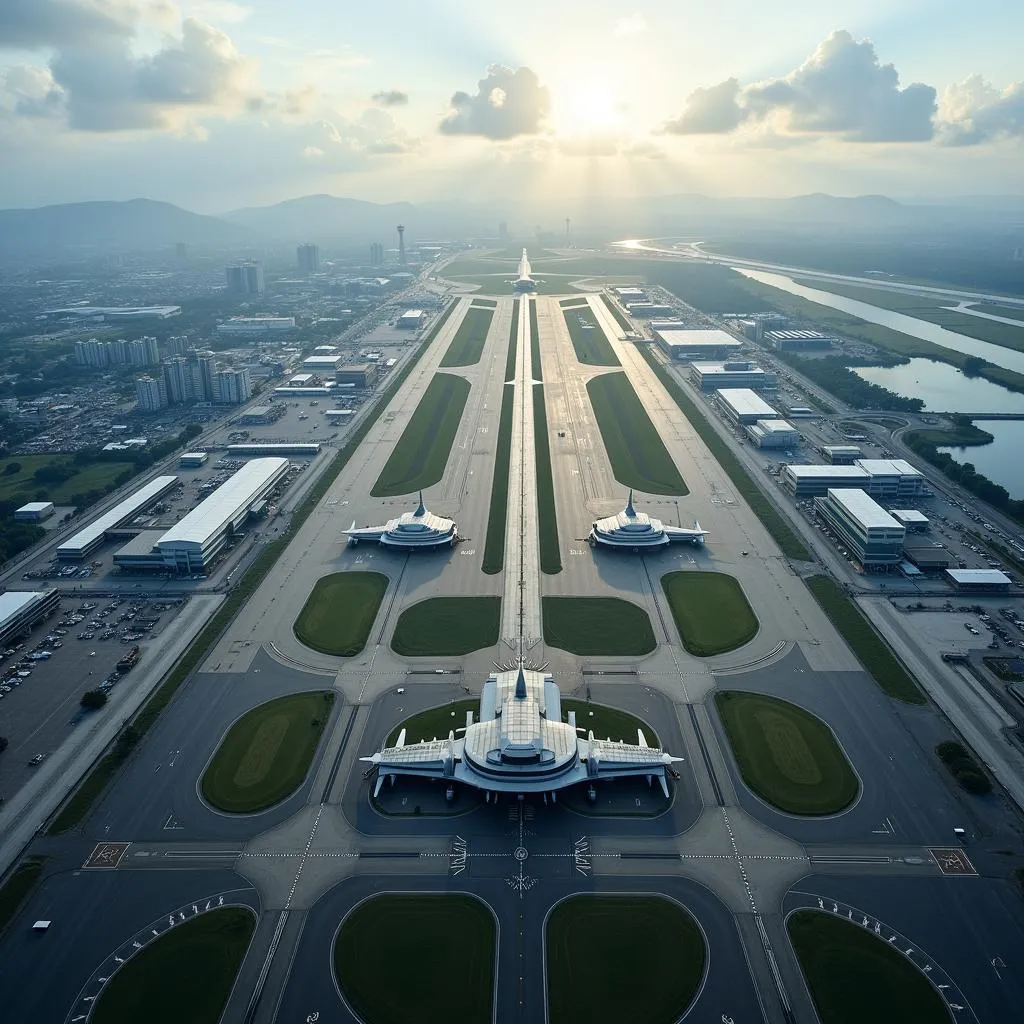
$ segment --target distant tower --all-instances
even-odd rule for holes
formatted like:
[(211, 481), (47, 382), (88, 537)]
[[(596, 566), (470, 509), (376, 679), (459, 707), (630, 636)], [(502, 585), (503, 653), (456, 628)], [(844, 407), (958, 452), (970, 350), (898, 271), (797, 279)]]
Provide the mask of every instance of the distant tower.
[(399, 239), (399, 265), (406, 266), (406, 256), (404, 240), (404, 225), (398, 225), (397, 228)]
[(566, 241), (566, 246), (569, 247), (570, 245), (570, 227), (571, 221), (568, 217), (565, 219), (566, 233), (565, 239)]
[(507, 241), (508, 235), (508, 227), (506, 221), (501, 221), (498, 226), (498, 232), (499, 240), (503, 242)]

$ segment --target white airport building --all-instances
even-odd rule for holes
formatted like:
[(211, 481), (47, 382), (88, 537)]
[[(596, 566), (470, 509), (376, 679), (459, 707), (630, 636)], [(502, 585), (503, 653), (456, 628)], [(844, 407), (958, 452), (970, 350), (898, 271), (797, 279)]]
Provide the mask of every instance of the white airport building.
[(729, 362), (692, 362), (690, 366), (690, 380), (703, 391), (712, 391), (720, 389), (747, 388), (766, 388), (773, 387), (775, 383), (775, 375), (748, 361)]
[(327, 354), (328, 355), (312, 355), (305, 358), (301, 364), (307, 373), (332, 375), (342, 366), (343, 356)]
[(856, 445), (826, 445), (821, 448), (821, 452), (829, 463), (835, 465), (849, 465), (854, 463), (858, 458), (862, 457), (862, 449)]
[(589, 797), (596, 798), (596, 782), (627, 777), (646, 778), (649, 783), (658, 782), (667, 800), (669, 794), (665, 772), (680, 759), (648, 744), (642, 730), (638, 730), (637, 743), (595, 738), (592, 731), (581, 738), (574, 711), (567, 712), (567, 722), (562, 721), (559, 689), (550, 673), (522, 668), (490, 674), (482, 689), (478, 716), (467, 711), (464, 727), (450, 730), (448, 736), (406, 743), (406, 730), (400, 732), (397, 744), (360, 759), (378, 771), (373, 795), (378, 795), (386, 779), (409, 776), (446, 782), (448, 799), (453, 798), (455, 782), (486, 792), (488, 799), (501, 793), (541, 793), (555, 801), (558, 791), (577, 784), (587, 784)]
[(891, 509), (890, 514), (907, 529), (908, 532), (922, 532), (927, 531), (930, 527), (930, 521), (926, 515), (918, 510), (910, 509)]
[(418, 506), (414, 512), (408, 512), (387, 522), (381, 526), (357, 528), (354, 521), (349, 529), (345, 531), (351, 545), (355, 546), (362, 541), (379, 543), (383, 547), (409, 551), (418, 550), (431, 550), (442, 547), (452, 547), (458, 538), (457, 527), (453, 520), (435, 515), (427, 510), (420, 492)]
[(823, 496), (829, 488), (858, 488), (864, 490), (873, 497), (891, 500), (920, 497), (924, 490), (924, 477), (917, 469), (904, 460), (856, 459), (852, 465), (817, 464), (811, 465), (785, 465), (780, 475), (781, 482), (798, 498)]
[(776, 419), (758, 419), (755, 424), (746, 426), (746, 432), (751, 441), (760, 448), (775, 448), (790, 449), (796, 447), (799, 443), (799, 433), (791, 424), (784, 420)]
[(233, 317), (217, 326), (217, 332), (224, 334), (255, 334), (287, 331), (295, 329), (296, 325), (295, 317), (253, 316), (254, 317), (239, 316)]
[(737, 340), (721, 329), (689, 329), (680, 329), (658, 330), (654, 332), (657, 343), (672, 360), (684, 362), (732, 357), (743, 347), (743, 342)]
[(54, 588), (42, 591), (10, 591), (0, 595), (0, 648), (6, 647), (8, 643), (29, 630), (40, 621), (55, 611), (59, 605), (61, 598), (60, 592)]
[(426, 312), (421, 309), (411, 309), (402, 313), (398, 318), (396, 322), (396, 327), (400, 329), (414, 330), (419, 328), (423, 323), (426, 317)]
[(13, 515), (14, 521), (32, 522), (36, 523), (44, 521), (52, 516), (55, 511), (54, 503), (49, 501), (35, 501), (27, 503), (14, 511)]
[(254, 442), (250, 443), (237, 443), (227, 445), (226, 449), (228, 456), (253, 457), (266, 457), (270, 456), (293, 457), (313, 457), (319, 453), (321, 447), (319, 443), (285, 442)]
[(865, 570), (888, 569), (903, 561), (903, 548), (906, 532), (904, 527), (889, 513), (864, 491), (859, 489), (841, 488), (828, 490), (825, 496), (815, 499), (815, 508), (856, 560)]
[(639, 552), (662, 548), (674, 542), (682, 542), (694, 544), (703, 544), (708, 532), (701, 529), (699, 522), (691, 529), (666, 525), (659, 519), (650, 517), (647, 513), (636, 512), (633, 503), (633, 493), (630, 489), (626, 508), (615, 515), (593, 522), (588, 538), (590, 546), (634, 552)]
[(728, 388), (715, 390), (715, 396), (722, 410), (733, 423), (742, 425), (753, 424), (760, 420), (780, 419), (776, 410), (750, 388)]

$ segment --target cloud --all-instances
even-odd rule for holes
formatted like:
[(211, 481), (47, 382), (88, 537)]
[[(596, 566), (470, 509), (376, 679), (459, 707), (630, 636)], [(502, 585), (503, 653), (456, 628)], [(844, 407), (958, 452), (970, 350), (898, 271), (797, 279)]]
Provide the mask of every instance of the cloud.
[(20, 117), (33, 118), (60, 117), (63, 111), (64, 94), (47, 68), (19, 65), (8, 69), (0, 81), (0, 105)]
[(133, 34), (138, 20), (138, 11), (134, 4), (99, 0), (0, 0), (0, 48), (29, 50), (50, 47), (83, 46), (96, 39), (128, 38)]
[(918, 82), (901, 88), (898, 73), (893, 64), (881, 64), (870, 40), (857, 42), (848, 31), (838, 31), (829, 36), (801, 66), (785, 76), (740, 88), (735, 78), (691, 93), (681, 117), (665, 125), (663, 131), (680, 134), (731, 132), (747, 122), (775, 120), (784, 131), (814, 135), (834, 135), (845, 141), (865, 143), (928, 141), (935, 135), (936, 89)]
[(738, 99), (740, 91), (737, 79), (731, 78), (717, 85), (694, 90), (687, 99), (683, 114), (678, 118), (665, 124), (661, 131), (671, 134), (714, 134), (731, 132), (741, 124), (748, 114), (739, 104)]
[(185, 5), (189, 16), (208, 22), (213, 22), (229, 24), (239, 23), (248, 19), (252, 13), (252, 9), (248, 7), (230, 0), (186, 0)]
[(374, 93), (370, 100), (379, 106), (388, 107), (408, 105), (409, 97), (407, 93), (397, 90), (385, 90)]
[(502, 65), (491, 65), (485, 78), (479, 81), (475, 96), (459, 90), (453, 95), (450, 103), (451, 111), (441, 122), (439, 127), (442, 134), (453, 135), (475, 135), (497, 140), (505, 140), (521, 135), (537, 134), (550, 108), (549, 90), (540, 85), (536, 75), (529, 67), (521, 67), (514, 71)]
[(618, 36), (632, 36), (641, 34), (647, 31), (648, 27), (646, 20), (642, 14), (638, 12), (634, 13), (617, 21), (614, 28), (614, 34)]
[(947, 145), (958, 146), (970, 146), (1005, 138), (1024, 138), (1024, 83), (1018, 82), (1001, 92), (979, 75), (972, 75), (962, 82), (948, 87), (943, 94), (939, 130), (940, 141)]

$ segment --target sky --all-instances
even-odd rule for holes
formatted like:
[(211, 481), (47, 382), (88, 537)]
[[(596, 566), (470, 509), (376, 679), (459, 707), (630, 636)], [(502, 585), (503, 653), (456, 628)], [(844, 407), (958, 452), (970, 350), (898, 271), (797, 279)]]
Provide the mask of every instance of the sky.
[(1024, 193), (1024, 5), (1017, 0), (847, 0), (719, 0), (660, 0), (632, 5), (599, 0), (523, 0), (499, 4), (449, 0), (391, 0), (380, 4), (309, 0), (0, 0), (0, 208), (147, 196), (208, 214), (320, 192), (374, 201), (529, 201), (696, 192), (718, 196), (779, 196), (821, 191), (841, 195), (880, 193), (906, 199)]

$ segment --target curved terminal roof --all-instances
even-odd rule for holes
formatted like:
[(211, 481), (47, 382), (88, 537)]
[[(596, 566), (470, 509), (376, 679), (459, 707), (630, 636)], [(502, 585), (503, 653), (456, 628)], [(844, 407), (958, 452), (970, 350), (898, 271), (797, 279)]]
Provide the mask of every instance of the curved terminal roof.
[(633, 493), (631, 489), (625, 509), (615, 515), (594, 522), (588, 539), (594, 545), (620, 549), (649, 550), (662, 547), (674, 542), (703, 543), (707, 534), (697, 522), (694, 529), (666, 526), (661, 520), (635, 510), (633, 504)]
[(417, 509), (390, 520), (381, 526), (356, 528), (355, 523), (345, 532), (351, 542), (374, 541), (386, 547), (410, 550), (434, 548), (454, 544), (458, 535), (456, 525), (453, 520), (433, 514), (426, 509), (421, 492)]

